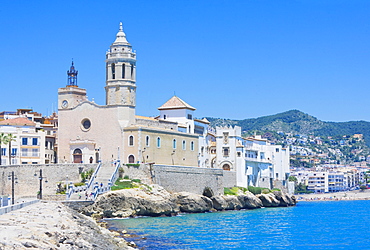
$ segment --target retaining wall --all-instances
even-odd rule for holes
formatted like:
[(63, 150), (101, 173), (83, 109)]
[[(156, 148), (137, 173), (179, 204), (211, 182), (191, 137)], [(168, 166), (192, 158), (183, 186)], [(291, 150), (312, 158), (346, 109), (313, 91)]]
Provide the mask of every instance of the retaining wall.
[(13, 170), (17, 180), (14, 186), (15, 199), (22, 197), (28, 196), (36, 198), (40, 185), (39, 175), (41, 168), (43, 177), (47, 177), (42, 182), (43, 195), (55, 195), (56, 193), (57, 185), (59, 182), (66, 183), (68, 176), (68, 182), (76, 183), (80, 181), (80, 171), (85, 171), (93, 168), (94, 170), (98, 164), (37, 164), (31, 165), (22, 165), (0, 166), (0, 195), (7, 195), (11, 196), (12, 190), (12, 181), (8, 177)]
[[(231, 186), (232, 172), (226, 174), (226, 179), (224, 180), (225, 175), (223, 169), (215, 169), (195, 167), (173, 166), (153, 165), (152, 170), (153, 178), (153, 182), (163, 187), (167, 190), (171, 192), (179, 192), (184, 191), (199, 194), (203, 194), (204, 188), (208, 187), (212, 189), (215, 195), (223, 194), (223, 189), (225, 186), (225, 182)], [(234, 182), (233, 187), (236, 183), (236, 179), (234, 174)]]

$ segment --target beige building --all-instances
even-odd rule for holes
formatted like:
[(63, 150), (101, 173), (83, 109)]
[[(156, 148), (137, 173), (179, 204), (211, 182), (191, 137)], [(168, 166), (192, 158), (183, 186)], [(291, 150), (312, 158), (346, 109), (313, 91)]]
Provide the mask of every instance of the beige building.
[[(187, 130), (182, 130), (182, 125), (165, 117), (152, 118), (135, 116), (136, 100), (136, 55), (133, 51), (120, 23), (120, 27), (115, 40), (106, 54), (106, 83), (105, 87), (106, 97), (106, 105), (100, 105), (88, 100), (85, 89), (78, 87), (77, 82), (78, 73), (73, 64), (68, 72), (68, 82), (67, 86), (58, 90), (59, 127), (58, 132), (58, 162), (64, 162), (84, 163), (101, 161), (106, 162), (119, 159), (124, 163), (150, 162), (158, 164), (192, 166), (198, 166), (198, 135), (192, 133)], [(175, 113), (184, 109), (176, 104), (171, 107), (164, 107), (171, 115), (175, 109)], [(192, 117), (187, 115), (189, 107), (185, 107), (186, 120), (193, 121)], [(194, 121), (189, 125), (194, 132)], [(190, 111), (196, 110), (192, 107)]]

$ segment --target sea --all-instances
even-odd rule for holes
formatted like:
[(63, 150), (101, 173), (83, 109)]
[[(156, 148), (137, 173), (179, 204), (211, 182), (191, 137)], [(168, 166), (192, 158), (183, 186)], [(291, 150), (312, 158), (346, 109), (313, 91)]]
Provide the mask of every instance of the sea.
[(126, 230), (133, 236), (125, 239), (129, 241), (134, 241), (140, 249), (370, 249), (370, 200), (357, 201), (303, 201), (292, 207), (263, 208), (252, 210), (228, 211), (192, 214), (182, 214), (172, 217), (147, 217), (124, 219), (111, 219), (107, 221), (110, 228), (116, 230)]

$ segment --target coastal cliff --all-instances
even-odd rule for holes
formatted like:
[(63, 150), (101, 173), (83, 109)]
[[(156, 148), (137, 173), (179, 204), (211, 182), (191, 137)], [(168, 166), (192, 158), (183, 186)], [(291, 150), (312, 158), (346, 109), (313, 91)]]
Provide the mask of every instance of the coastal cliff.
[(86, 207), (82, 208), (82, 213), (92, 216), (109, 218), (114, 217), (155, 216), (153, 217), (177, 215), (179, 212), (194, 213), (198, 213), (214, 211), (250, 209), (255, 209), (263, 207), (294, 206), (296, 201), (294, 196), (290, 196), (280, 191), (275, 191), (271, 193), (255, 195), (248, 191), (239, 193), (238, 195), (223, 195), (215, 196), (206, 192), (205, 195), (201, 195), (185, 192), (175, 193), (171, 194), (161, 187), (157, 185), (145, 186), (134, 189), (126, 189), (109, 192), (98, 197), (94, 204)]

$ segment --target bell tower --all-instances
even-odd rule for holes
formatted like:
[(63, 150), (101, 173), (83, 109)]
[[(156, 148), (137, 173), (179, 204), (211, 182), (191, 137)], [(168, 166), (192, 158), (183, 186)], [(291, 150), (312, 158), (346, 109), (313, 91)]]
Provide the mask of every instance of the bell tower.
[(128, 41), (122, 27), (122, 23), (120, 23), (119, 31), (116, 36), (116, 40), (112, 44), (106, 54), (106, 84), (105, 88), (106, 92), (106, 105), (124, 107), (131, 110), (129, 113), (134, 116), (135, 115), (136, 97), (136, 53), (132, 52), (132, 47)]
[(72, 64), (70, 68), (71, 69), (67, 71), (68, 79), (67, 86), (73, 86), (78, 87), (77, 82), (77, 76), (78, 72), (79, 71), (75, 70), (73, 59), (72, 62)]
[(72, 64), (70, 68), (67, 72), (68, 77), (67, 80), (67, 84), (65, 88), (59, 88), (58, 91), (58, 107), (59, 111), (62, 110), (67, 110), (75, 108), (78, 105), (83, 102), (87, 100), (86, 91), (86, 89), (79, 88), (77, 84), (77, 76), (78, 72), (75, 68), (72, 60)]

